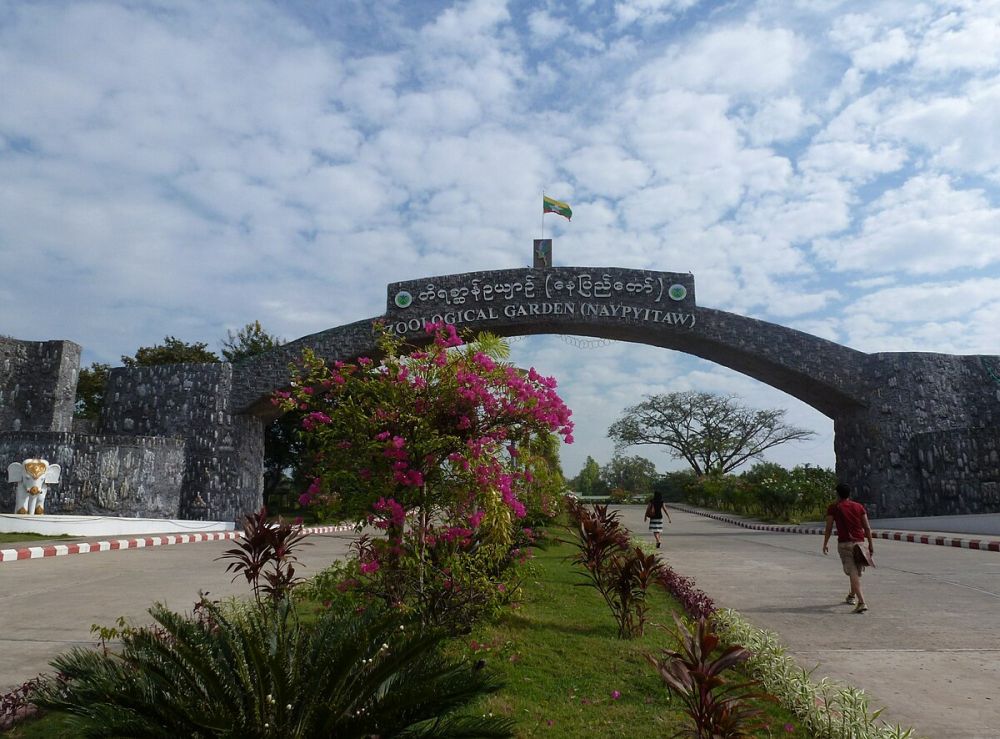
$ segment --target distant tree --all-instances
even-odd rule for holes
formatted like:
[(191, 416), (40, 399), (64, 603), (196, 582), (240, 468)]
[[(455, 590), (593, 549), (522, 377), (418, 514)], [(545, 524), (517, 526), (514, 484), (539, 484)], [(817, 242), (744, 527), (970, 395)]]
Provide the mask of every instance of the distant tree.
[(220, 363), (220, 358), (208, 349), (206, 343), (198, 342), (190, 344), (171, 336), (165, 336), (163, 345), (156, 345), (149, 347), (140, 347), (133, 356), (124, 355), (120, 358), (124, 366), (129, 367), (187, 363)]
[(601, 474), (600, 466), (592, 457), (588, 456), (583, 467), (578, 475), (571, 481), (571, 485), (574, 491), (587, 495), (600, 495), (606, 493), (608, 488), (601, 478)]
[(784, 424), (785, 410), (755, 410), (742, 406), (735, 397), (696, 392), (679, 392), (647, 396), (643, 402), (626, 409), (621, 417), (609, 427), (608, 435), (620, 449), (643, 444), (666, 446), (674, 458), (684, 459), (698, 475), (727, 473), (751, 459), (760, 457), (764, 451), (789, 441), (808, 439), (814, 436), (814, 432)]
[(74, 413), (74, 417), (82, 419), (95, 420), (99, 417), (103, 403), (104, 391), (110, 369), (109, 364), (95, 362), (88, 368), (80, 368), (77, 388)]
[(234, 363), (250, 357), (260, 355), (283, 344), (284, 340), (275, 336), (268, 334), (258, 320), (247, 324), (235, 334), (231, 331), (227, 331), (227, 338), (221, 343), (222, 349), (222, 354), (226, 361)]
[(619, 489), (630, 495), (646, 496), (652, 493), (653, 484), (658, 476), (654, 463), (647, 459), (639, 456), (626, 456), (616, 454), (608, 464), (601, 468), (601, 479), (610, 490)]

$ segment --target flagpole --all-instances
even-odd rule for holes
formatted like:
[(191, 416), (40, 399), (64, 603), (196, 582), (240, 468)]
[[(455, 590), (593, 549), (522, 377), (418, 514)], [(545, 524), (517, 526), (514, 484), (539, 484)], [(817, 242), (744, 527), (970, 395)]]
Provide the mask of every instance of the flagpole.
[(544, 239), (544, 217), (545, 213), (544, 202), (544, 188), (543, 191), (543, 210), (541, 218), (541, 238)]

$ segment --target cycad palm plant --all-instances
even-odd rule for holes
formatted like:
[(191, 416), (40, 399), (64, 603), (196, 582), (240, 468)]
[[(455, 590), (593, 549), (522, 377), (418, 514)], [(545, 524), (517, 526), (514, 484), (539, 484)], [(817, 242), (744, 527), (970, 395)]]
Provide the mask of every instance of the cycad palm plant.
[(369, 737), (498, 737), (511, 735), (511, 723), (505, 719), (456, 715), (455, 710), (477, 697), (500, 687), (483, 669), (444, 657), (439, 648), (443, 635), (438, 632), (412, 633), (392, 616), (326, 612), (315, 625), (304, 626), (297, 617), (293, 603), (285, 600), (273, 606), (236, 613), (205, 602), (199, 617), (183, 616), (158, 605), (149, 611), (159, 626), (123, 634), (121, 652), (108, 654), (77, 648), (53, 661), (53, 667), (68, 678), (66, 683), (48, 683), (37, 690), (33, 701), (41, 707), (70, 715), (76, 737)]

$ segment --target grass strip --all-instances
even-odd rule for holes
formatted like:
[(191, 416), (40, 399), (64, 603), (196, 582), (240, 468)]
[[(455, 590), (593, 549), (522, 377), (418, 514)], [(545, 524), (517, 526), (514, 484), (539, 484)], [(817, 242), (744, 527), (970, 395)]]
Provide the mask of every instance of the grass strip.
[[(672, 613), (683, 614), (678, 602), (659, 588), (649, 591), (650, 621), (643, 637), (628, 641), (619, 640), (613, 617), (595, 589), (578, 585), (584, 580), (567, 559), (574, 549), (568, 545), (555, 545), (538, 553), (532, 563), (533, 574), (526, 579), (522, 604), (495, 624), (478, 626), (462, 646), (474, 659), (482, 659), (506, 681), (504, 690), (482, 701), (479, 711), (515, 718), (520, 737), (670, 737), (689, 725), (678, 700), (671, 700), (668, 691), (644, 655), (677, 644), (663, 625), (673, 625)], [(772, 737), (808, 737), (789, 710), (765, 702), (759, 706), (767, 713)]]

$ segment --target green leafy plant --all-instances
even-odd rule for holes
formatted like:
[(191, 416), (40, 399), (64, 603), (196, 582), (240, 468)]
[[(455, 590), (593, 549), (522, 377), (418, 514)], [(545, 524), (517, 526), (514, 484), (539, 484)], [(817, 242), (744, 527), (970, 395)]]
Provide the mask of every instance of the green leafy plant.
[(659, 656), (647, 655), (648, 661), (655, 667), (670, 691), (681, 699), (692, 722), (691, 730), (677, 734), (707, 739), (732, 739), (757, 736), (755, 732), (764, 727), (763, 712), (749, 704), (749, 699), (769, 699), (765, 693), (751, 691), (757, 682), (730, 682), (721, 674), (750, 658), (750, 652), (741, 646), (720, 647), (720, 638), (713, 633), (708, 621), (701, 617), (690, 630), (678, 617), (674, 616), (679, 650), (664, 649)]
[(35, 689), (32, 700), (40, 707), (69, 715), (74, 737), (191, 737), (438, 736), (510, 736), (510, 723), (507, 719), (459, 715), (455, 711), (473, 699), (499, 689), (499, 684), (485, 671), (468, 662), (445, 657), (439, 648), (445, 636), (442, 631), (415, 631), (392, 616), (327, 610), (316, 624), (306, 627), (299, 621), (292, 602), (283, 599), (272, 608), (257, 607), (237, 614), (203, 600), (199, 616), (184, 616), (157, 604), (149, 611), (159, 628), (123, 631), (119, 654), (76, 648), (51, 663), (68, 681), (63, 684), (48, 681)]
[(266, 509), (262, 507), (258, 512), (245, 515), (243, 536), (237, 540), (237, 547), (226, 551), (219, 559), (232, 560), (226, 568), (227, 572), (235, 572), (234, 581), (242, 575), (251, 586), (255, 600), (260, 603), (262, 593), (273, 602), (284, 600), (291, 589), (302, 580), (295, 576), (294, 563), (298, 561), (294, 550), (303, 544), (303, 540), (307, 535), (300, 526), (294, 526), (280, 518), (276, 523), (268, 522)]

